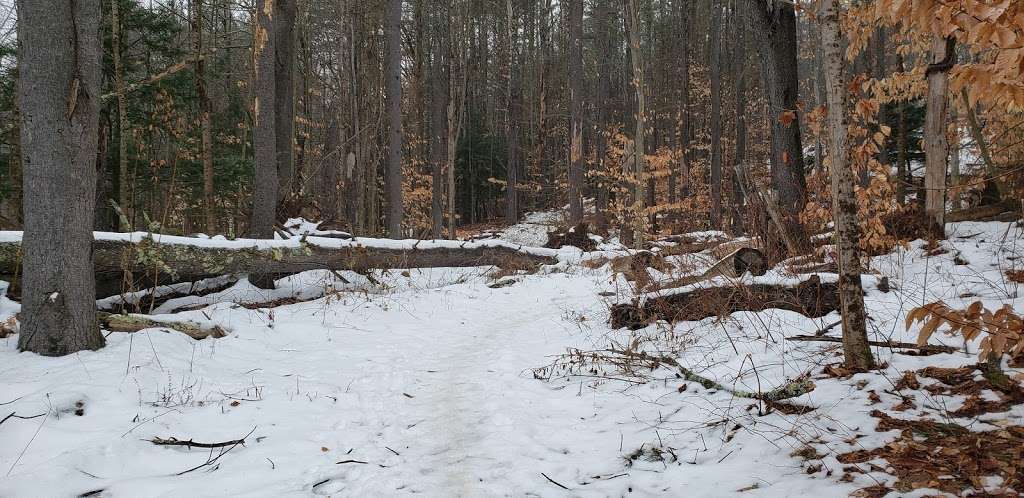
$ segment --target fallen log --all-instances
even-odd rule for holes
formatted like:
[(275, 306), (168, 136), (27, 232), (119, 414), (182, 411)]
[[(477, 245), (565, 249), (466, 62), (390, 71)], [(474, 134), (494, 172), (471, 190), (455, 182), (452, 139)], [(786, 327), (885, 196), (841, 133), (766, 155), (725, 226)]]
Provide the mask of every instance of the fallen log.
[(945, 219), (947, 223), (970, 221), (1012, 221), (1021, 218), (1022, 212), (1020, 203), (1011, 201), (1007, 201), (998, 203), (980, 206), (951, 212), (945, 215)]
[[(373, 239), (343, 240), (314, 237), (286, 240), (216, 240), (144, 234), (117, 234), (96, 232), (93, 250), (98, 298), (118, 294), (126, 272), (130, 272), (136, 281), (143, 276), (155, 277), (160, 284), (191, 282), (227, 274), (288, 274), (317, 269), (366, 271), (370, 269), (448, 267), (498, 266), (507, 269), (527, 269), (558, 262), (555, 251), (520, 247), (498, 241), (473, 243), (453, 241), (398, 241)], [(4, 232), (0, 238), (0, 279), (16, 282), (20, 270), (21, 232)]]
[(645, 327), (657, 320), (673, 321), (695, 321), (714, 316), (725, 316), (738, 311), (762, 311), (766, 309), (781, 309), (797, 312), (812, 318), (824, 316), (839, 309), (837, 284), (833, 282), (822, 282), (817, 274), (792, 286), (762, 283), (698, 287), (671, 294), (649, 294), (635, 304), (629, 303), (616, 304), (611, 309), (610, 323), (613, 328), (627, 328), (635, 330)]

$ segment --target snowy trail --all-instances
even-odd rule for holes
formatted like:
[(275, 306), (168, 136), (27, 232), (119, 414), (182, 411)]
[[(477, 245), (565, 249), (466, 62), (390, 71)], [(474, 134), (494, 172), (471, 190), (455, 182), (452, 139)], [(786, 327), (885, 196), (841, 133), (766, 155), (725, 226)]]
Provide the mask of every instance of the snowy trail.
[[(153, 331), (132, 337), (114, 333), (103, 351), (44, 361), (30, 355), (7, 356), (16, 364), (0, 368), (38, 378), (34, 382), (3, 386), (4, 398), (20, 396), (19, 411), (47, 410), (48, 393), (64, 391), (61, 403), (72, 403), (87, 391), (86, 416), (48, 420), (15, 466), (16, 452), (31, 440), (33, 425), (21, 424), (12, 445), (0, 445), (0, 460), (12, 469), (12, 477), (0, 480), (0, 488), (15, 496), (37, 496), (26, 477), (64, 489), (71, 495), (102, 488), (108, 496), (197, 494), (203, 496), (225, 493), (261, 496), (397, 496), (547, 496), (562, 491), (540, 474), (569, 483), (621, 468), (615, 457), (595, 462), (590, 453), (618, 453), (621, 434), (607, 430), (631, 415), (602, 410), (597, 392), (535, 381), (528, 369), (548, 363), (548, 355), (561, 353), (582, 334), (561, 318), (568, 311), (604, 308), (594, 295), (601, 282), (590, 278), (551, 275), (530, 277), (508, 288), (489, 289), (481, 278), (469, 282), (325, 304), (323, 300), (276, 308), (273, 314), (217, 304), (205, 312), (235, 333), (217, 342), (189, 343), (179, 336)], [(203, 463), (206, 452), (154, 447), (141, 438), (173, 436), (204, 441), (232, 439), (254, 427), (256, 441), (224, 457), (218, 471), (177, 477), (169, 474)], [(70, 479), (42, 470), (45, 465), (76, 469)], [(42, 448), (80, 446), (75, 453), (46, 455)], [(92, 377), (72, 390), (67, 382), (83, 375), (83, 368)], [(73, 426), (91, 425), (89, 434), (74, 434)], [(433, 275), (426, 281), (453, 277)], [(126, 455), (145, 456), (136, 462)]]

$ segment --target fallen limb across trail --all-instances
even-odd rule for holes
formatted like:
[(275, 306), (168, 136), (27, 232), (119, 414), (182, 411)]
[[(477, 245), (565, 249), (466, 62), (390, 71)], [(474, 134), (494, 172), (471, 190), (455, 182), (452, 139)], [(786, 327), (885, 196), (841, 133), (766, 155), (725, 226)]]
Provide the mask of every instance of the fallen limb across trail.
[[(555, 250), (517, 246), (499, 241), (464, 242), (450, 241), (359, 239), (344, 240), (314, 237), (285, 240), (222, 240), (133, 233), (112, 233), (96, 232), (93, 252), (98, 295), (114, 295), (120, 292), (125, 273), (130, 272), (136, 281), (145, 276), (151, 279), (155, 275), (160, 284), (195, 281), (227, 274), (287, 274), (316, 269), (365, 271), (371, 269), (494, 266), (510, 269), (528, 269), (558, 262)], [(21, 232), (1, 232), (0, 237), (0, 279), (15, 280), (20, 270)]]
[(766, 309), (780, 309), (798, 312), (813, 318), (824, 316), (838, 309), (839, 303), (836, 283), (822, 281), (818, 275), (811, 276), (794, 284), (778, 283), (766, 283), (722, 282), (720, 286), (714, 280), (675, 289), (647, 294), (635, 304), (629, 303), (617, 304), (612, 307), (610, 321), (613, 328), (641, 329), (657, 320), (674, 321), (695, 321), (714, 316), (725, 316), (738, 311), (762, 311)]

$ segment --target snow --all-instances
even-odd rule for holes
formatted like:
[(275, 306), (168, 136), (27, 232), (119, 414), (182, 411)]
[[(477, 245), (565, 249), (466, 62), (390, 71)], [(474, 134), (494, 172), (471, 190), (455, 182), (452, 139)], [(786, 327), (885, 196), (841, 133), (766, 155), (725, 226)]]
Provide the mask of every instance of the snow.
[[(784, 341), (785, 337), (813, 333), (839, 319), (836, 313), (814, 320), (789, 311), (737, 312), (727, 319), (655, 325), (638, 331), (610, 330), (607, 305), (619, 299), (622, 284), (607, 267), (589, 270), (574, 263), (566, 252), (550, 251), (566, 259), (534, 275), (516, 275), (514, 284), (490, 289), (490, 268), (442, 268), (374, 273), (372, 279), (345, 271), (343, 283), (328, 271), (306, 272), (280, 281), (276, 291), (260, 290), (242, 280), (220, 293), (170, 300), (156, 312), (186, 311), (157, 317), (216, 324), (228, 331), (228, 337), (195, 341), (182, 334), (154, 328), (134, 334), (111, 333), (104, 349), (53, 359), (16, 351), (17, 335), (0, 340), (0, 412), (41, 418), (7, 420), (0, 428), (0, 497), (71, 496), (102, 489), (102, 496), (513, 496), (728, 496), (844, 496), (859, 488), (894, 480), (874, 470), (843, 483), (839, 452), (880, 446), (899, 434), (875, 432), (871, 409), (890, 407), (900, 399), (885, 392), (903, 372), (930, 366), (956, 367), (975, 363), (975, 352), (916, 357), (873, 348), (887, 369), (840, 380), (821, 376), (822, 366), (840, 361), (837, 345)], [(947, 253), (929, 256), (921, 241), (871, 261), (868, 274), (890, 277), (893, 292), (883, 293), (865, 278), (871, 339), (913, 341), (919, 328), (904, 331), (903, 316), (912, 307), (941, 298), (955, 308), (980, 298), (988, 307), (1024, 305), (1018, 285), (1006, 280), (1005, 271), (1022, 266), (1021, 227), (995, 222), (951, 224)], [(671, 354), (693, 371), (739, 390), (766, 391), (808, 374), (818, 387), (793, 401), (818, 408), (806, 415), (760, 414), (761, 403), (680, 380), (669, 368), (643, 373), (649, 381), (602, 364), (573, 376), (536, 380), (533, 369), (555, 363), (570, 347), (589, 352), (627, 343), (654, 354)], [(176, 476), (219, 455), (217, 450), (152, 445), (152, 437), (212, 442), (238, 439), (251, 432), (244, 446), (237, 446), (210, 465)], [(498, 244), (536, 243), (547, 218), (537, 215), (506, 231)], [(904, 416), (946, 419), (958, 399), (921, 399)], [(297, 241), (236, 241), (161, 237), (162, 242), (205, 244), (291, 244)], [(310, 238), (315, 243), (411, 246), (414, 242)], [(793, 282), (795, 278), (774, 270), (761, 277), (741, 277), (750, 282)], [(312, 299), (266, 309), (252, 304), (287, 298)], [(0, 296), (0, 320), (16, 312), (18, 305)], [(991, 429), (992, 419), (956, 420), (977, 430)], [(996, 417), (1020, 424), (1024, 412), (1018, 407)], [(823, 456), (808, 462), (793, 453), (809, 446)], [(960, 346), (962, 341), (938, 333), (932, 342)], [(883, 403), (870, 405), (868, 391), (877, 392)], [(825, 471), (807, 473), (811, 463), (823, 464)], [(644, 455), (627, 465), (627, 456), (640, 450)]]

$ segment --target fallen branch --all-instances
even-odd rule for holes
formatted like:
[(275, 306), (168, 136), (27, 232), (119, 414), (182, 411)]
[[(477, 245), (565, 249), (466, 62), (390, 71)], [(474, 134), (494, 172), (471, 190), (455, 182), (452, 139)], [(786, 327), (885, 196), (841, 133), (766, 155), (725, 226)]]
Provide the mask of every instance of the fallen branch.
[(662, 356), (653, 356), (643, 352), (633, 352), (620, 350), (608, 349), (608, 352), (652, 363), (652, 368), (656, 368), (660, 364), (668, 365), (676, 368), (684, 380), (698, 383), (706, 389), (713, 389), (725, 391), (737, 397), (753, 399), (769, 402), (774, 402), (797, 397), (815, 390), (816, 385), (808, 378), (802, 377), (772, 390), (767, 392), (752, 392), (734, 389), (702, 376), (681, 365), (673, 358)]
[(157, 321), (147, 317), (131, 314), (115, 314), (98, 312), (97, 316), (102, 328), (114, 332), (132, 333), (151, 328), (163, 328), (178, 331), (198, 341), (210, 337), (219, 338), (227, 336), (225, 331), (218, 326), (205, 326), (191, 321), (179, 322), (167, 322)]
[(244, 438), (240, 439), (214, 443), (206, 443), (196, 442), (192, 440), (183, 441), (176, 438), (172, 437), (166, 439), (158, 437), (154, 437), (149, 441), (155, 445), (168, 446), (184, 446), (190, 448), (219, 448), (241, 444), (244, 444), (245, 440)]
[(251, 431), (242, 438), (234, 441), (230, 446), (221, 447), (219, 453), (215, 456), (213, 456), (213, 449), (211, 448), (210, 454), (204, 463), (177, 473), (178, 476), (186, 474), (207, 466), (213, 465), (215, 463), (221, 458), (239, 445), (244, 444), (245, 440), (256, 430), (255, 426)]
[[(910, 349), (934, 353), (952, 353), (956, 352), (960, 349), (951, 346), (935, 345), (919, 345), (911, 343), (887, 341), (868, 341), (870, 345), (874, 346), (901, 349)], [(785, 339), (791, 341), (810, 342), (819, 342), (842, 343), (842, 338), (826, 336), (813, 336), (802, 335), (798, 336), (788, 337)]]

